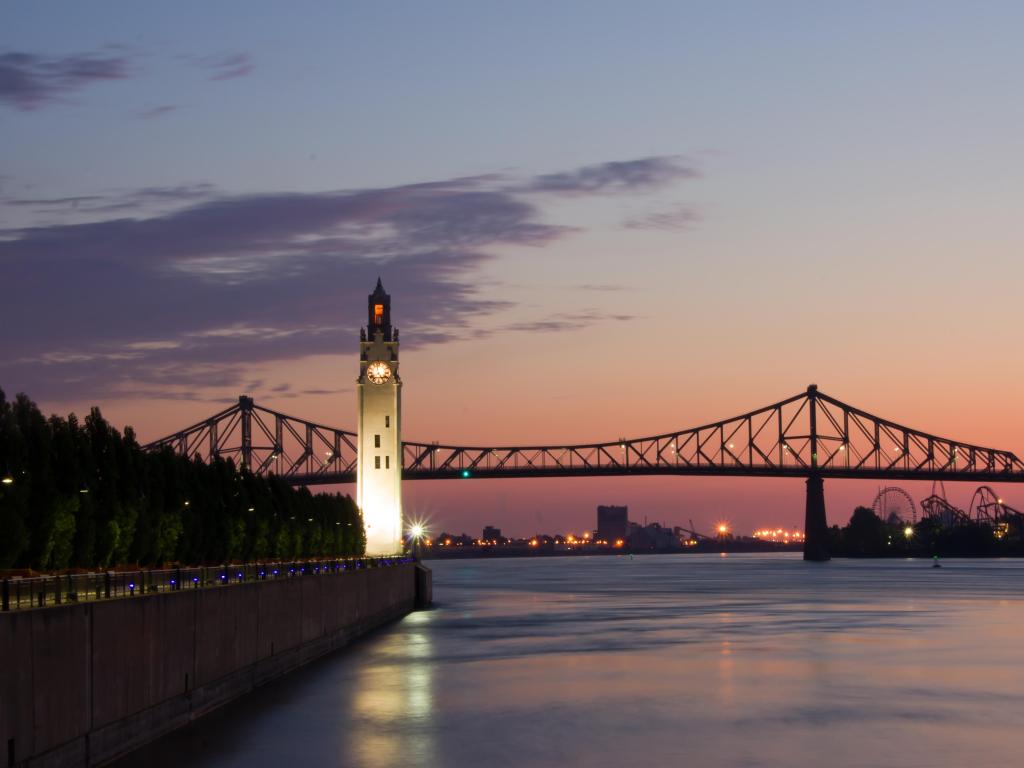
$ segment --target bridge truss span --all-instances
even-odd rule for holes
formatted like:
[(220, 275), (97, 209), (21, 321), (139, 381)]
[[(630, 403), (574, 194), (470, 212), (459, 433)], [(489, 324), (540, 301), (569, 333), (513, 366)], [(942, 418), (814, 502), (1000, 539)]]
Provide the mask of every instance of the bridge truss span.
[(170, 448), (179, 454), (204, 461), (220, 458), (232, 460), (237, 466), (247, 467), (259, 475), (275, 474), (295, 485), (294, 478), (305, 478), (302, 484), (313, 484), (325, 482), (347, 482), (355, 476), (357, 453), (355, 433), (299, 419), (255, 404), (251, 397), (241, 396), (237, 404), (181, 431), (145, 446), (147, 450)]
[(403, 465), (407, 477), (472, 477), (657, 474), (854, 477), (885, 479), (982, 479), (1024, 480), (1024, 463), (1012, 453), (951, 440), (885, 420), (817, 391), (813, 385), (806, 392), (736, 417), (690, 429), (646, 437), (599, 443), (561, 446), (476, 447), (405, 442)]
[[(402, 472), (405, 479), (444, 479), (478, 477), (536, 477), (668, 474), (693, 475), (858, 477), (872, 479), (976, 480), (981, 482), (1024, 481), (1024, 463), (1012, 453), (947, 439), (880, 418), (818, 391), (813, 385), (802, 393), (748, 413), (699, 427), (645, 437), (589, 444), (525, 446), (475, 447), (405, 441), (402, 446)], [(255, 405), (251, 398), (241, 397), (238, 404), (186, 430), (150, 444), (149, 448), (170, 447), (186, 456), (231, 458), (261, 474), (274, 473), (297, 485), (353, 482), (356, 464), (356, 434), (298, 419)]]

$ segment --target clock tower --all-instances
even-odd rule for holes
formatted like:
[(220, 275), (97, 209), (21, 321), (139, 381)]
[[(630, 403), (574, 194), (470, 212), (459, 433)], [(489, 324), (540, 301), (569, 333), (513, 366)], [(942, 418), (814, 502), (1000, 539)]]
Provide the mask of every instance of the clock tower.
[(366, 534), (366, 554), (371, 555), (395, 554), (401, 551), (403, 529), (401, 495), (401, 477), (402, 455), (400, 429), (400, 406), (401, 384), (398, 372), (399, 334), (391, 325), (391, 300), (378, 277), (375, 290), (368, 298), (368, 324), (360, 333), (360, 371), (357, 383), (358, 412), (357, 503), (362, 513)]

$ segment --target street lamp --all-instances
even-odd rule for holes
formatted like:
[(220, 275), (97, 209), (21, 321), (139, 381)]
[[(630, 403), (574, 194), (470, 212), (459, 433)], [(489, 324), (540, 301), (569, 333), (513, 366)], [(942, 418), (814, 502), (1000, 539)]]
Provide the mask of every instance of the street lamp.
[(420, 548), (427, 537), (429, 532), (425, 521), (419, 520), (411, 520), (406, 531), (406, 538), (408, 543), (414, 554), (418, 555)]
[(13, 477), (8, 474), (0, 480), (4, 485), (10, 485), (14, 483)]

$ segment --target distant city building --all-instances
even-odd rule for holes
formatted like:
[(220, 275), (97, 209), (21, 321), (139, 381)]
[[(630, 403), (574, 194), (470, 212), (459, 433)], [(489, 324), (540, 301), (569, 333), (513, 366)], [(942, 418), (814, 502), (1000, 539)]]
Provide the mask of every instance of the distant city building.
[(438, 546), (471, 546), (475, 543), (471, 537), (464, 533), (458, 535), (442, 532), (433, 542)]
[(488, 525), (483, 528), (482, 540), (498, 542), (502, 539), (501, 529)]
[(596, 539), (605, 541), (613, 545), (617, 540), (625, 540), (627, 536), (628, 522), (628, 506), (597, 506), (597, 524)]
[(665, 527), (656, 522), (644, 526), (634, 523), (630, 524), (627, 542), (632, 551), (674, 551), (683, 548), (679, 537), (672, 528)]

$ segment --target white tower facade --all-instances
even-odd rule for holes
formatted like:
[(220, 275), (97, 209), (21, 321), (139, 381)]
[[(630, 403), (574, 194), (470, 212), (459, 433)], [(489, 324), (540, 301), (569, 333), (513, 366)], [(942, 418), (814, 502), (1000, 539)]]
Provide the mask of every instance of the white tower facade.
[(392, 327), (390, 299), (379, 278), (375, 290), (368, 298), (368, 325), (361, 331), (360, 352), (360, 373), (357, 382), (358, 420), (357, 503), (362, 513), (366, 534), (366, 554), (371, 555), (395, 554), (403, 549), (403, 526), (401, 490), (401, 381), (398, 374), (399, 348), (398, 330)]

